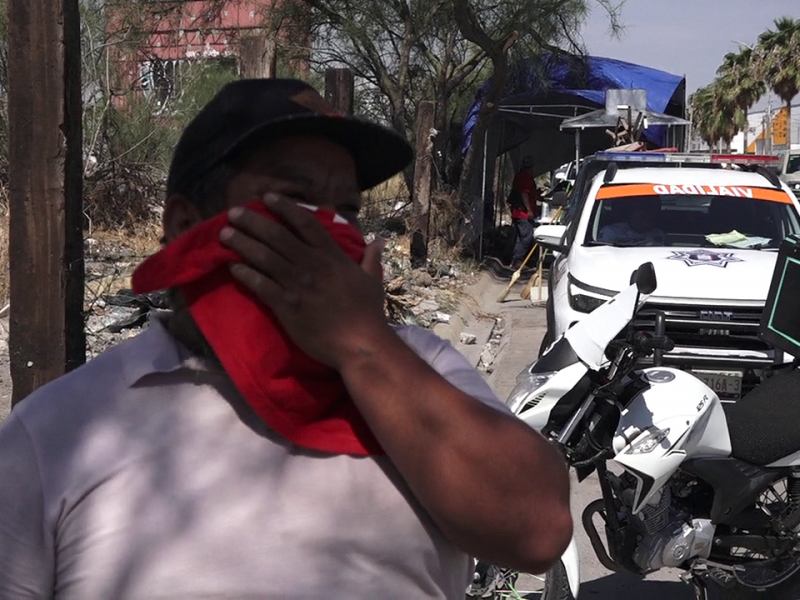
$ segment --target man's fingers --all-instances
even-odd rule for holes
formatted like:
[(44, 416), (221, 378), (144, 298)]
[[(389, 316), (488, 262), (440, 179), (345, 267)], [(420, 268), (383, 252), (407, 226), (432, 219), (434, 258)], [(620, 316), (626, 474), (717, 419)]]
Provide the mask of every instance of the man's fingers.
[(299, 297), (296, 292), (288, 291), (254, 268), (244, 264), (238, 263), (230, 266), (231, 274), (237, 281), (254, 293), (259, 300), (274, 310), (280, 308), (285, 309), (299, 305)]
[(288, 260), (301, 256), (308, 251), (308, 247), (290, 230), (281, 224), (260, 214), (245, 209), (237, 208), (229, 211), (229, 220), (237, 229), (262, 244), (266, 244), (276, 252)]
[(381, 257), (386, 243), (383, 238), (378, 237), (366, 246), (361, 264), (364, 271), (373, 276), (380, 279), (382, 275)]
[(280, 253), (261, 242), (230, 227), (225, 227), (220, 234), (221, 242), (240, 256), (246, 264), (282, 285), (290, 283), (295, 278), (295, 270), (287, 259)]
[(336, 245), (327, 230), (309, 210), (299, 206), (297, 202), (275, 194), (267, 194), (264, 198), (264, 202), (273, 214), (282, 218), (296, 233), (300, 239), (312, 246), (320, 248), (328, 248)]

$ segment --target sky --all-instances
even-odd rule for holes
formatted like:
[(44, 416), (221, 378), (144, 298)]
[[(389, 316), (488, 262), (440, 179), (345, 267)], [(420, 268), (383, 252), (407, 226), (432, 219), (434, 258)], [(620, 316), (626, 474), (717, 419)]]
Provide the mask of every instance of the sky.
[[(775, 19), (784, 16), (800, 18), (800, 0), (627, 0), (622, 8), (621, 21), (625, 28), (618, 39), (610, 37), (607, 14), (595, 7), (582, 32), (583, 40), (590, 54), (623, 60), (686, 76), (688, 94), (712, 81), (725, 54), (739, 50), (738, 42), (750, 45), (755, 43), (760, 33), (772, 27)], [(761, 108), (767, 104), (764, 98), (755, 108)], [(773, 105), (780, 102), (773, 99)]]

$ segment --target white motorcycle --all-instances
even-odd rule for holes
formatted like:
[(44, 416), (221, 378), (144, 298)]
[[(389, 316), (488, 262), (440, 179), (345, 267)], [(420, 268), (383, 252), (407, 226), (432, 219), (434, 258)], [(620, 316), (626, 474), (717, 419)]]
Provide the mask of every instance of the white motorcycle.
[[(660, 365), (659, 355), (674, 348), (663, 332), (663, 319), (657, 319), (656, 334), (637, 332), (630, 323), (645, 300), (656, 288), (655, 270), (649, 262), (633, 273), (632, 285), (572, 327), (549, 347), (543, 356), (522, 373), (507, 402), (516, 415), (560, 447), (581, 482), (596, 470), (603, 497), (585, 507), (581, 520), (599, 561), (609, 570), (644, 575), (665, 567), (682, 568), (681, 580), (693, 586), (697, 598), (705, 600), (715, 587), (727, 598), (739, 594), (777, 593), (800, 583), (800, 369), (778, 369), (738, 403), (724, 407), (715, 393), (692, 374)], [(578, 597), (580, 580), (577, 548), (574, 539), (568, 550), (545, 577), (542, 599), (567, 600)], [(517, 573), (477, 561), (475, 580), (466, 593), (468, 598), (516, 598)], [(655, 355), (655, 367), (637, 368), (643, 358)], [(604, 536), (598, 531), (596, 517), (601, 518)]]

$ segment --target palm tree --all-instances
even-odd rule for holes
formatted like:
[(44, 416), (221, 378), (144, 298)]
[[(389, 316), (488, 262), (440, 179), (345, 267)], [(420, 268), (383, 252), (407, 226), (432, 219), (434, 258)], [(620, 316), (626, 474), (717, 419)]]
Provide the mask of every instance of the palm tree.
[(692, 126), (699, 136), (709, 147), (713, 149), (715, 144), (717, 144), (721, 136), (719, 130), (719, 123), (715, 115), (714, 98), (715, 94), (712, 83), (695, 91), (689, 98), (689, 104), (691, 108), (692, 122)]
[(755, 56), (754, 48), (742, 47), (739, 52), (726, 54), (722, 64), (717, 71), (722, 91), (728, 101), (734, 104), (742, 113), (745, 152), (747, 152), (749, 127), (747, 116), (749, 109), (766, 93), (766, 86), (763, 79), (758, 78), (754, 68)]
[(800, 91), (800, 20), (786, 17), (775, 20), (775, 30), (768, 30), (760, 35), (756, 50), (756, 55), (754, 64), (756, 76), (764, 81), (786, 105), (788, 113), (788, 122), (791, 123), (791, 101)]
[(725, 148), (729, 153), (732, 140), (739, 131), (746, 126), (746, 120), (745, 113), (727, 92), (725, 83), (717, 78), (712, 84), (698, 89), (689, 99), (692, 115), (693, 126), (702, 139), (707, 143), (712, 150), (721, 142), (725, 143)]

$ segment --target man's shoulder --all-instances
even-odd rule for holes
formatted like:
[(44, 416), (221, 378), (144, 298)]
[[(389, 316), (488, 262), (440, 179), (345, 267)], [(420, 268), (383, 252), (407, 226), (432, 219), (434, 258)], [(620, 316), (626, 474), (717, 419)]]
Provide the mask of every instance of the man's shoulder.
[(514, 187), (523, 187), (525, 188), (533, 186), (534, 182), (534, 179), (532, 175), (526, 171), (521, 171), (515, 176), (514, 183)]
[(451, 344), (431, 330), (417, 325), (409, 324), (407, 325), (399, 325), (394, 327), (396, 333), (402, 339), (416, 352), (424, 358), (433, 357)]
[(401, 339), (424, 360), (440, 372), (448, 372), (453, 370), (478, 372), (462, 353), (448, 340), (441, 337), (431, 330), (415, 325), (402, 325), (394, 328)]
[(415, 325), (396, 327), (398, 335), (424, 360), (435, 370), (452, 384), (463, 392), (484, 403), (503, 412), (509, 412), (505, 405), (500, 401), (490, 387), (478, 369), (449, 341), (439, 336), (432, 331)]
[(600, 229), (599, 236), (610, 235), (624, 236), (628, 235), (631, 231), (629, 225), (625, 222), (618, 222), (606, 225)]
[(83, 365), (42, 386), (28, 396), (14, 409), (23, 421), (36, 420), (55, 411), (67, 413), (80, 409), (85, 409), (94, 402), (109, 402), (111, 398), (130, 386), (132, 373), (138, 362), (152, 359), (159, 341), (159, 332), (148, 329), (134, 337), (117, 344)]

